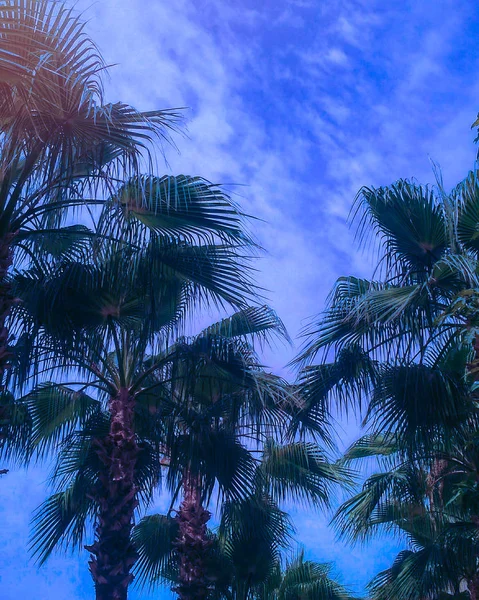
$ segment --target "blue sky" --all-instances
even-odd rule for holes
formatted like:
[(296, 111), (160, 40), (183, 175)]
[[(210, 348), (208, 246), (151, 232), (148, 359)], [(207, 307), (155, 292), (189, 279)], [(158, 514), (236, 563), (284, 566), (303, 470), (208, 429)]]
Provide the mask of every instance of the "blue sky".
[[(439, 0), (212, 0), (105, 0), (92, 4), (90, 0), (80, 0), (76, 7), (87, 10), (88, 29), (110, 64), (116, 64), (106, 85), (108, 99), (125, 101), (143, 109), (187, 106), (188, 136), (175, 138), (179, 150), (166, 149), (170, 171), (202, 176), (218, 183), (243, 184), (232, 189), (246, 211), (266, 221), (254, 223), (255, 233), (269, 253), (259, 262), (261, 284), (269, 290), (269, 297), (294, 338), (307, 318), (320, 311), (333, 281), (341, 274), (369, 275), (372, 266), (368, 258), (358, 251), (345, 220), (359, 186), (387, 184), (400, 177), (413, 177), (425, 182), (433, 181), (430, 159), (441, 165), (446, 185), (451, 186), (472, 167), (476, 152), (470, 127), (479, 109), (479, 45), (479, 12), (475, 2)], [(28, 561), (26, 550), (29, 513), (44, 497), (45, 469), (32, 467), (28, 473), (14, 472), (0, 479), (0, 587), (3, 600), (30, 597), (33, 588), (37, 600), (92, 598), (85, 552), (80, 558), (55, 556), (40, 572)], [(296, 510), (298, 536), (312, 558), (335, 562), (345, 581), (359, 591), (373, 574), (388, 565), (398, 545), (394, 540), (380, 539), (363, 548), (348, 548), (337, 542), (327, 526), (328, 517)], [(281, 347), (264, 358), (278, 372), (294, 354), (295, 348)], [(341, 436), (343, 441), (352, 439), (356, 427), (349, 423)], [(150, 598), (168, 598), (168, 594), (159, 591)]]

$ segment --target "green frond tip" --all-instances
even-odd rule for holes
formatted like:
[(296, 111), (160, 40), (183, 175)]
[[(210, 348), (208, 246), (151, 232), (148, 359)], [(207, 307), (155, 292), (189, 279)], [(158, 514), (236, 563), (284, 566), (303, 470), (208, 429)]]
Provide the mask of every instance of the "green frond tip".
[(173, 552), (173, 544), (178, 534), (178, 525), (176, 519), (160, 514), (145, 517), (133, 528), (132, 539), (138, 554), (138, 559), (135, 565), (135, 584), (141, 588), (148, 587), (150, 588), (166, 579), (166, 575), (174, 568), (175, 559)]
[(280, 502), (288, 499), (296, 502), (311, 505), (329, 506), (333, 498), (334, 487), (341, 485), (352, 485), (352, 474), (340, 464), (329, 462), (320, 448), (315, 444), (308, 442), (299, 442), (283, 445), (278, 445), (270, 440), (265, 448), (262, 462), (260, 468), (266, 480), (267, 489), (274, 499)]
[[(156, 235), (182, 237), (186, 240), (201, 240), (209, 244), (215, 238), (225, 241), (240, 243), (245, 246), (255, 246), (245, 227), (246, 217), (222, 188), (200, 177), (183, 175), (157, 177), (149, 175), (135, 176), (121, 186), (112, 198), (108, 211), (99, 222), (106, 224), (116, 221), (116, 228), (135, 231), (135, 220), (140, 222)], [(115, 206), (118, 212), (115, 214)]]
[(54, 494), (39, 506), (32, 517), (32, 532), (29, 549), (38, 564), (42, 565), (49, 557), (55, 548), (61, 547), (66, 548), (80, 548), (83, 544), (86, 528), (88, 524), (94, 516), (95, 506), (90, 496), (92, 492), (92, 481), (80, 474), (74, 480), (70, 487), (64, 491)]
[(288, 564), (284, 572), (282, 581), (278, 591), (278, 600), (292, 600), (296, 598), (307, 598), (313, 600), (353, 600), (352, 594), (333, 577), (331, 565), (323, 563), (318, 563), (304, 559), (304, 554), (300, 553), (297, 558)]
[(266, 305), (261, 306), (253, 306), (245, 308), (222, 320), (214, 324), (209, 326), (198, 335), (196, 339), (206, 338), (215, 339), (233, 340), (236, 338), (243, 338), (248, 341), (254, 346), (257, 341), (262, 348), (265, 343), (272, 347), (274, 338), (291, 343), (291, 340), (283, 323), (274, 310)]

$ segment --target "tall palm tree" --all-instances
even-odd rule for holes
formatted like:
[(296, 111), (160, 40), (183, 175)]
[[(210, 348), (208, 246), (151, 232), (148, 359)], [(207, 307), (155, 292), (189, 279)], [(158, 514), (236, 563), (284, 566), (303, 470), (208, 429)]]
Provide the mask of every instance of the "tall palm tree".
[[(179, 569), (176, 591), (182, 600), (207, 597), (209, 585), (207, 573), (208, 553), (211, 544), (206, 525), (211, 515), (205, 506), (216, 486), (223, 498), (237, 500), (253, 487), (267, 485), (266, 495), (278, 500), (287, 497), (328, 504), (328, 485), (342, 480), (342, 472), (326, 461), (322, 453), (312, 444), (298, 442), (277, 446), (272, 438), (283, 439), (289, 435), (289, 425), (298, 401), (292, 387), (262, 369), (253, 348), (245, 341), (245, 335), (265, 333), (267, 321), (259, 314), (253, 319), (248, 318), (247, 329), (243, 320), (244, 312), (207, 329), (188, 344), (178, 344), (172, 357), (171, 394), (174, 408), (166, 422), (166, 438), (164, 445), (168, 467), (168, 482), (173, 498), (179, 496), (181, 500), (177, 513), (178, 532), (175, 545)], [(261, 470), (252, 470), (253, 461), (251, 445), (262, 446), (263, 460)]]
[[(477, 316), (475, 291), (479, 283), (478, 245), (475, 234), (479, 219), (479, 184), (477, 173), (473, 172), (447, 195), (440, 183), (434, 188), (402, 180), (390, 186), (376, 189), (364, 188), (359, 192), (354, 213), (359, 220), (358, 235), (364, 241), (371, 239), (380, 256), (376, 269), (377, 279), (368, 280), (351, 277), (340, 277), (331, 295), (329, 307), (306, 332), (309, 337), (297, 361), (302, 367), (299, 383), (308, 399), (303, 415), (331, 412), (333, 400), (342, 408), (358, 410), (365, 418), (364, 424), (372, 427), (374, 431), (394, 432), (408, 440), (408, 452), (423, 455), (427, 445), (431, 452), (449, 439), (451, 446), (473, 426), (477, 417), (474, 400), (476, 392), (470, 381), (475, 378)], [(319, 364), (311, 365), (317, 357)]]
[[(228, 500), (222, 503), (220, 523), (216, 530), (206, 532), (209, 546), (207, 555), (202, 557), (204, 562), (204, 578), (208, 584), (208, 598), (235, 600), (255, 599), (260, 600), (291, 598), (345, 598), (350, 597), (343, 588), (329, 577), (331, 567), (305, 561), (302, 553), (281, 572), (285, 551), (290, 550), (293, 539), (294, 527), (288, 515), (281, 510), (275, 497), (279, 492), (288, 494), (293, 487), (308, 497), (314, 480), (321, 485), (317, 472), (320, 462), (305, 464), (299, 457), (308, 447), (300, 445), (275, 447), (276, 456), (273, 461), (271, 454), (265, 453), (257, 467), (258, 471), (257, 487), (251, 494), (236, 500)], [(133, 539), (139, 553), (137, 568), (138, 584), (154, 586), (162, 583), (178, 588), (181, 577), (181, 565), (178, 560), (176, 540), (179, 530), (177, 519), (167, 515), (152, 515), (143, 518), (133, 531)], [(329, 465), (330, 477), (324, 474), (322, 484), (325, 490), (332, 477), (333, 467)], [(271, 471), (271, 463), (274, 462), (275, 477), (264, 477), (265, 472)], [(305, 477), (307, 473), (311, 480), (307, 485)], [(328, 465), (323, 462), (322, 467), (327, 471)], [(340, 471), (336, 469), (336, 482)]]
[[(298, 359), (303, 366), (300, 376), (300, 385), (309, 399), (305, 406), (305, 415), (331, 411), (333, 400), (342, 408), (354, 408), (364, 415), (364, 424), (377, 434), (396, 437), (402, 459), (422, 471), (429, 480), (444, 480), (444, 455), (463, 456), (471, 434), (477, 429), (476, 386), (478, 350), (477, 323), (478, 256), (477, 231), (479, 220), (479, 183), (477, 172), (473, 172), (447, 195), (440, 182), (433, 188), (402, 180), (390, 186), (377, 189), (363, 188), (358, 194), (355, 215), (360, 215), (358, 233), (365, 242), (370, 237), (380, 256), (374, 281), (345, 276), (339, 279), (330, 297), (330, 304), (317, 323), (312, 325), (307, 333), (310, 337)], [(351, 500), (349, 508), (357, 517), (370, 515), (367, 511), (379, 506), (376, 498), (371, 505), (357, 497)], [(399, 478), (379, 477), (370, 488), (382, 493), (394, 482), (405, 482), (402, 471)], [(341, 520), (340, 527), (351, 533), (351, 521)], [(474, 522), (475, 516), (470, 512), (465, 521)], [(319, 357), (319, 365), (310, 364)], [(470, 577), (470, 590), (475, 585)]]
[(253, 331), (242, 323), (243, 313), (207, 329), (189, 344), (179, 343), (172, 364), (171, 395), (174, 405), (166, 426), (165, 450), (168, 462), (168, 479), (173, 496), (180, 495), (182, 499), (177, 513), (178, 535), (175, 544), (180, 568), (176, 591), (182, 600), (207, 597), (209, 585), (205, 574), (209, 544), (206, 525), (211, 515), (203, 504), (211, 498), (215, 485), (225, 497), (240, 498), (254, 483), (254, 461), (246, 443), (258, 443), (265, 427), (275, 427), (275, 420), (283, 418), (281, 404), (290, 399), (286, 383), (263, 370), (253, 349), (245, 339), (245, 334), (266, 333), (264, 318), (257, 319)]
[[(105, 433), (116, 425), (111, 416), (111, 391), (109, 412), (101, 408), (101, 402), (67, 387), (56, 384), (44, 385), (24, 398), (30, 409), (34, 434), (32, 442), (41, 448), (67, 432), (77, 423), (84, 428), (68, 434), (57, 465), (56, 478), (61, 490), (38, 509), (34, 549), (42, 562), (62, 537), (81, 543), (86, 518), (97, 512), (96, 543), (88, 548), (93, 555), (103, 553), (112, 564), (111, 557), (121, 553), (130, 568), (137, 555), (130, 543), (116, 533), (119, 518), (123, 518), (122, 536), (129, 535), (138, 495), (148, 500), (159, 477), (161, 464), (172, 463), (180, 461), (189, 466), (186, 455), (193, 450), (183, 437), (172, 449), (168, 445), (169, 433), (167, 423), (170, 418), (192, 420), (185, 412), (177, 413), (179, 407), (171, 398), (171, 381), (180, 379), (172, 366), (182, 352), (190, 352), (181, 341), (170, 349), (166, 348), (160, 356), (144, 355), (141, 364), (131, 364), (130, 396), (135, 402), (131, 437), (128, 441), (130, 479), (112, 479), (112, 467), (125, 469), (125, 460), (118, 465), (104, 464), (109, 458), (105, 442)], [(254, 463), (246, 450), (235, 440), (227, 426), (218, 426), (203, 434), (200, 441), (194, 440), (197, 461), (209, 464), (211, 471), (201, 483), (210, 485), (211, 477), (224, 489), (237, 494), (252, 477)], [(250, 400), (258, 406), (275, 395), (267, 387), (270, 377), (260, 377), (257, 366), (203, 349), (203, 354), (216, 377), (230, 386), (232, 378), (235, 385), (249, 385)], [(245, 310), (217, 326), (226, 329), (234, 337), (276, 328), (278, 320), (267, 308)], [(198, 490), (192, 490), (182, 480), (181, 485), (186, 489), (187, 501), (183, 503), (178, 519), (188, 533), (207, 512), (198, 505), (198, 514), (188, 514), (196, 509), (201, 498), (194, 496), (192, 507), (186, 503)], [(103, 590), (99, 584), (96, 565), (92, 560), (90, 566), (97, 585), (97, 596), (102, 598), (114, 593), (111, 573), (100, 573), (107, 581)], [(200, 540), (194, 540), (193, 548), (185, 546), (185, 569)], [(224, 404), (209, 416), (217, 421), (223, 419)], [(206, 386), (211, 374), (203, 374), (201, 385)], [(109, 356), (112, 370), (119, 357)], [(170, 486), (175, 487), (176, 472), (171, 474)], [(127, 493), (131, 496), (129, 505), (124, 502)], [(201, 522), (194, 533), (201, 534)], [(122, 487), (117, 489), (117, 480), (122, 481)], [(275, 392), (280, 394), (280, 381)], [(94, 386), (100, 387), (100, 383), (90, 382)], [(119, 507), (111, 506), (114, 499)], [(191, 477), (191, 466), (186, 475)], [(130, 549), (130, 554), (125, 553), (125, 547)]]
[[(16, 247), (30, 253), (27, 245), (56, 236), (55, 230), (64, 222), (66, 207), (78, 207), (108, 194), (113, 181), (137, 172), (149, 143), (164, 137), (177, 118), (175, 111), (155, 111), (142, 113), (123, 103), (105, 104), (102, 95), (101, 79), (105, 66), (97, 48), (85, 33), (83, 20), (61, 3), (51, 0), (5, 0), (0, 7), (0, 298), (0, 387), (5, 385), (4, 376), (11, 359), (11, 349), (9, 345), (8, 318), (16, 298), (9, 277)], [(69, 227), (63, 230), (62, 236), (85, 236), (84, 228)]]
[[(75, 372), (80, 391), (56, 383), (39, 388), (27, 396), (34, 417), (30, 420), (33, 430), (27, 452), (43, 455), (52, 449), (80, 423), (88, 425), (98, 474), (92, 494), (96, 501), (96, 541), (90, 548), (92, 556), (90, 566), (98, 598), (125, 598), (135, 557), (130, 541), (130, 533), (139, 492), (136, 464), (141, 465), (142, 449), (137, 438), (136, 408), (147, 395), (151, 378), (163, 369), (167, 361), (168, 340), (192, 307), (211, 303), (241, 305), (254, 296), (254, 289), (243, 260), (249, 241), (242, 224), (242, 215), (224, 194), (201, 180), (179, 176), (160, 179), (152, 177), (131, 180), (121, 187), (104, 209), (109, 215), (100, 217), (100, 224), (107, 222), (110, 232), (115, 226), (125, 234), (117, 241), (108, 240), (103, 235), (94, 243), (88, 260), (72, 260), (70, 256), (52, 263), (37, 261), (31, 269), (16, 276), (14, 286), (23, 301), (15, 309), (18, 344), (19, 368), (14, 370), (18, 388), (30, 372), (25, 367), (33, 356), (33, 378), (44, 378), (49, 373), (70, 375)], [(7, 435), (6, 451), (25, 450), (25, 438)], [(107, 406), (106, 417), (97, 412), (97, 398), (84, 395), (86, 389), (95, 390), (96, 397)], [(21, 407), (26, 403), (20, 399), (14, 406)]]
[[(395, 441), (394, 459), (391, 466), (391, 452), (387, 451), (388, 469), (367, 479), (361, 492), (344, 504), (336, 518), (336, 527), (350, 538), (363, 538), (379, 527), (406, 533), (413, 548), (400, 555), (392, 569), (378, 576), (371, 588), (377, 597), (424, 598), (460, 591), (463, 579), (474, 596), (477, 561), (471, 514), (457, 514), (457, 503), (446, 508), (447, 501), (443, 499), (445, 480), (451, 461), (463, 457), (468, 438), (477, 427), (474, 378), (475, 338), (474, 291), (478, 277), (477, 248), (473, 232), (478, 215), (479, 197), (476, 174), (471, 174), (447, 196), (440, 187), (435, 190), (402, 181), (386, 188), (361, 190), (358, 201), (363, 214), (359, 229), (362, 235), (370, 227), (383, 254), (376, 270), (383, 277), (373, 282), (350, 277), (340, 279), (331, 297), (331, 303), (300, 359), (308, 361), (321, 352), (337, 351), (333, 361), (306, 367), (301, 374), (302, 384), (310, 395), (310, 406), (329, 406), (334, 395), (343, 406), (359, 406), (373, 434), (368, 443), (376, 453), (380, 437)], [(459, 548), (468, 557), (467, 570), (458, 558)], [(361, 446), (356, 452), (370, 451)]]
[(269, 310), (249, 308), (208, 328), (191, 340), (179, 340), (170, 353), (167, 372), (158, 373), (152, 380), (157, 386), (164, 385), (165, 380), (169, 382), (168, 414), (162, 417), (165, 429), (162, 444), (165, 456), (162, 465), (168, 465), (168, 486), (174, 498), (181, 496), (181, 502), (177, 514), (178, 534), (175, 541), (176, 553), (180, 567), (176, 591), (181, 599), (207, 597), (209, 588), (206, 572), (210, 542), (206, 526), (211, 515), (204, 505), (210, 498), (216, 486), (223, 497), (239, 498), (252, 487), (255, 473), (253, 456), (244, 443), (250, 444), (263, 433), (264, 428), (277, 426), (276, 421), (284, 417), (285, 410), (282, 404), (290, 402), (292, 395), (284, 381), (264, 371), (253, 348), (247, 340), (267, 336), (269, 332), (285, 333), (282, 324)]
[[(161, 464), (168, 467), (167, 482), (173, 496), (183, 495), (176, 519), (175, 553), (181, 565), (177, 590), (181, 598), (205, 597), (210, 587), (206, 575), (210, 542), (205, 528), (209, 513), (203, 505), (216, 486), (225, 498), (239, 499), (250, 490), (259, 476), (253, 456), (243, 443), (258, 437), (258, 429), (279, 428), (278, 420), (286, 418), (291, 395), (281, 380), (263, 371), (245, 337), (263, 335), (281, 325), (268, 308), (246, 309), (207, 329), (191, 341), (181, 340), (162, 354), (162, 360), (147, 358), (139, 376), (143, 381), (136, 394), (135, 435), (141, 440), (141, 459), (133, 475), (138, 489), (147, 498), (157, 479)], [(43, 561), (58, 541), (82, 540), (85, 521), (100, 499), (91, 492), (91, 503), (78, 502), (78, 495), (85, 496), (84, 486), (91, 486), (92, 474), (101, 469), (98, 453), (91, 451), (101, 434), (90, 431), (92, 418), (104, 428), (105, 420), (91, 414), (83, 415), (85, 399), (79, 403), (76, 419), (84, 419), (88, 444), (80, 444), (76, 433), (73, 442), (69, 438), (58, 462), (56, 476), (62, 488), (37, 511), (34, 549)], [(275, 496), (288, 494), (293, 498), (309, 496), (326, 503), (328, 499), (328, 483), (341, 481), (342, 472), (327, 462), (315, 448), (307, 444), (296, 444), (278, 448), (270, 441), (260, 481), (277, 481), (270, 489)], [(47, 443), (57, 436), (59, 427), (67, 427), (75, 408), (70, 400), (77, 393), (62, 386), (61, 392), (68, 394), (63, 403), (58, 402), (58, 386), (41, 388), (27, 397), (38, 443)], [(104, 536), (104, 531), (98, 531), (98, 541)], [(68, 423), (61, 422), (66, 415)]]

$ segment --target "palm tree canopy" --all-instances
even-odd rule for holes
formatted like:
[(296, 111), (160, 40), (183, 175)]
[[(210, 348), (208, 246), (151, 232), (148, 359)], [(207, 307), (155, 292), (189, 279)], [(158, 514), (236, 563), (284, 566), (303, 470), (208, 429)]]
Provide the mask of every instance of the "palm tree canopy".
[(157, 135), (164, 135), (164, 126), (170, 126), (176, 113), (169, 111), (156, 111), (141, 113), (122, 103), (102, 105), (102, 76), (105, 66), (97, 48), (85, 33), (85, 25), (80, 16), (60, 3), (49, 0), (5, 0), (0, 8), (0, 32), (2, 43), (0, 58), (0, 83), (2, 90), (2, 102), (0, 106), (0, 119), (3, 142), (13, 151), (12, 144), (23, 149), (28, 160), (33, 149), (38, 147), (46, 160), (45, 171), (51, 175), (61, 164), (62, 169), (81, 170), (84, 163), (92, 168), (121, 153), (132, 158), (136, 156), (140, 147)]
[(474, 171), (447, 195), (441, 186), (430, 187), (403, 180), (386, 187), (360, 189), (353, 213), (357, 221), (359, 239), (378, 248), (379, 254), (375, 279), (367, 280), (352, 276), (340, 278), (331, 293), (328, 308), (305, 331), (307, 340), (296, 362), (301, 366), (298, 384), (307, 399), (303, 417), (322, 415), (324, 419), (337, 410), (357, 410), (372, 431), (399, 437), (403, 450), (419, 455), (459, 443), (459, 438), (466, 439), (477, 418), (475, 402), (475, 341), (477, 333), (477, 290), (479, 286), (479, 266), (474, 232), (479, 225), (479, 199), (477, 175)]

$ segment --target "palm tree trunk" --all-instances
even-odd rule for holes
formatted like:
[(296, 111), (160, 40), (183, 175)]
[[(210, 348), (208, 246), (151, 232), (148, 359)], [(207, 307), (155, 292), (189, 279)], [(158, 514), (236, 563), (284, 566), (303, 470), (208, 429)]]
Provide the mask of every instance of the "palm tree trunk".
[(210, 591), (210, 582), (207, 576), (207, 559), (209, 549), (212, 543), (207, 534), (207, 523), (212, 515), (202, 506), (201, 497), (201, 488), (199, 478), (186, 470), (183, 481), (184, 498), (180, 506), (176, 517), (179, 527), (178, 537), (174, 544), (179, 566), (179, 584), (172, 590), (178, 594), (179, 600), (199, 600), (207, 598)]
[(137, 557), (130, 535), (134, 520), (134, 511), (138, 504), (135, 480), (135, 469), (139, 451), (134, 430), (134, 411), (135, 401), (127, 389), (121, 389), (117, 397), (110, 399), (109, 408), (111, 416), (109, 434), (104, 438), (96, 441), (96, 451), (102, 465), (99, 476), (98, 487), (95, 498), (99, 505), (96, 527), (96, 540), (92, 546), (85, 547), (91, 552), (90, 568), (96, 591), (96, 600), (126, 600), (129, 586), (133, 579), (131, 571)]
[(467, 581), (467, 585), (470, 596), (470, 600), (479, 600), (479, 574), (476, 574), (472, 579)]
[(426, 492), (430, 505), (430, 510), (433, 512), (439, 512), (443, 510), (443, 494), (444, 482), (442, 478), (444, 472), (447, 468), (448, 464), (447, 460), (438, 457), (434, 458), (429, 472), (426, 479)]

